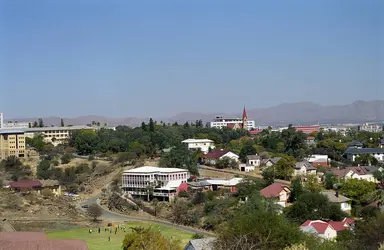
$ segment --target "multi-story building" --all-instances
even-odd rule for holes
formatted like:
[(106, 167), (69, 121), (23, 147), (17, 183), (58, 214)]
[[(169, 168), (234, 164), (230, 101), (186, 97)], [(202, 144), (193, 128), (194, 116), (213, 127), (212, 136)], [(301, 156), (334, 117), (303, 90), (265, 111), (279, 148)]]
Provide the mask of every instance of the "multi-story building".
[(11, 121), (7, 121), (9, 122), (3, 123), (3, 128), (6, 129), (20, 129), (29, 128), (30, 124), (31, 123), (25, 122)]
[(199, 150), (204, 153), (204, 154), (209, 152), (210, 149), (214, 149), (215, 147), (214, 143), (212, 140), (208, 139), (187, 139), (181, 142), (186, 145), (188, 149), (192, 149)]
[(145, 166), (129, 170), (125, 170), (122, 175), (122, 188), (126, 194), (133, 196), (140, 197), (144, 197), (149, 200), (154, 197), (164, 200), (168, 200), (169, 201), (173, 200), (177, 193), (179, 186), (183, 183), (187, 183), (187, 181), (190, 177), (190, 173), (186, 169), (172, 168), (162, 168), (150, 166)]
[(374, 124), (367, 123), (363, 124), (362, 123), (359, 127), (358, 125), (358, 130), (361, 131), (376, 132), (380, 132), (384, 131), (384, 125), (382, 124)]
[(0, 130), (0, 160), (6, 159), (7, 158), (11, 156), (22, 157), (20, 158), (25, 157), (25, 135), (23, 131), (11, 130)]
[(220, 128), (227, 127), (233, 129), (239, 129), (241, 128), (249, 130), (257, 128), (255, 126), (255, 121), (251, 120), (248, 120), (248, 119), (245, 107), (244, 106), (243, 114), (242, 118), (225, 118), (222, 116), (216, 116), (210, 123), (210, 127), (216, 128)]
[(0, 129), (4, 128), (3, 127), (3, 113), (0, 112)]

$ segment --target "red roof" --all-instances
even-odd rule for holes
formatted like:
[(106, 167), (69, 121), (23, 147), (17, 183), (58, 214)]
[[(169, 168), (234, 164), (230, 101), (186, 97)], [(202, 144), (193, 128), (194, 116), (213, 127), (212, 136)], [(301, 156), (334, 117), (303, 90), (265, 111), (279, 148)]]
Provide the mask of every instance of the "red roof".
[(181, 183), (177, 189), (177, 194), (182, 191), (183, 191), (187, 192), (188, 190), (188, 183)]
[(313, 132), (318, 131), (320, 130), (320, 126), (316, 126), (318, 125), (314, 126), (301, 126), (295, 127), (296, 129), (296, 131), (300, 131), (306, 134), (311, 134)]
[(351, 224), (355, 222), (355, 219), (351, 218), (347, 218), (347, 217), (343, 219), (343, 222), (346, 223)]
[(243, 113), (243, 117), (242, 115), (243, 120), (248, 117), (247, 116), (246, 110), (244, 105)]
[(323, 234), (329, 226), (330, 225), (326, 222), (320, 220), (310, 221), (312, 220), (308, 220), (302, 224), (301, 227), (308, 226), (310, 226), (314, 228), (318, 233)]
[(266, 198), (270, 198), (279, 197), (280, 195), (280, 193), (283, 189), (288, 188), (286, 185), (278, 183), (274, 183), (270, 185), (261, 190), (260, 191), (261, 196), (265, 197)]
[(250, 133), (252, 135), (256, 135), (262, 132), (264, 130), (258, 129), (256, 130), (251, 130)]
[(204, 158), (213, 159), (217, 159), (221, 157), (230, 151), (228, 150), (213, 150), (202, 156)]
[(313, 136), (308, 136), (306, 140), (315, 140), (315, 137)]
[(238, 123), (228, 123), (227, 125), (228, 126), (226, 127), (231, 129), (235, 128), (236, 125), (238, 128), (242, 128), (243, 125)]
[(11, 188), (31, 188), (42, 187), (42, 183), (40, 181), (36, 180), (20, 180), (22, 181), (10, 182), (9, 184)]
[(348, 224), (341, 221), (329, 221), (328, 223), (337, 231), (342, 231), (348, 229), (349, 226), (345, 224)]

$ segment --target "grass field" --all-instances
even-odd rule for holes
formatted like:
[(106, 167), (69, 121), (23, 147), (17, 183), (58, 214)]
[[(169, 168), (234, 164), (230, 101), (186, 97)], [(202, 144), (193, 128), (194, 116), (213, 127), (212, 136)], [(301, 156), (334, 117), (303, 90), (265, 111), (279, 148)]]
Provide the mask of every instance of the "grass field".
[[(65, 231), (47, 232), (46, 234), (48, 238), (55, 239), (80, 239), (85, 240), (90, 250), (122, 250), (121, 245), (124, 238), (125, 234), (122, 230), (119, 230), (115, 236), (114, 229), (112, 234), (104, 231), (102, 227), (100, 235), (97, 231), (97, 228), (93, 228), (93, 233), (89, 235), (89, 228), (84, 228), (82, 229), (78, 229)], [(172, 238), (177, 238), (181, 240), (183, 246), (192, 238), (192, 234), (177, 230), (171, 227), (164, 226), (157, 224), (142, 222), (130, 222), (125, 224), (128, 232), (129, 227), (141, 226), (146, 227), (151, 226), (153, 229), (161, 231), (165, 237)], [(111, 235), (111, 240), (109, 243), (108, 236)]]

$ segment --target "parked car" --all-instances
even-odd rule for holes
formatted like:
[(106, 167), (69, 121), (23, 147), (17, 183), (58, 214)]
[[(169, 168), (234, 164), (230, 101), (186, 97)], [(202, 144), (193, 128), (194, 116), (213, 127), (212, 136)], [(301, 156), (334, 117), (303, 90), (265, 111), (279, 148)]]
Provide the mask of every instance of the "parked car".
[(82, 205), (82, 208), (89, 208), (91, 206), (89, 204), (86, 204)]

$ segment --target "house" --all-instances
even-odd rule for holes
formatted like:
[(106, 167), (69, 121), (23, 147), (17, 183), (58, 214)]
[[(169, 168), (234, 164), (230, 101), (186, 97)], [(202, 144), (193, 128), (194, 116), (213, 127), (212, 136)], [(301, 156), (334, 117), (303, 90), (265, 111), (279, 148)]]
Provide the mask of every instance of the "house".
[(212, 140), (208, 139), (187, 139), (181, 142), (186, 145), (188, 149), (189, 149), (199, 150), (204, 153), (208, 153), (209, 151), (210, 150), (215, 148), (214, 142)]
[(42, 189), (46, 189), (44, 188), (50, 189), (55, 196), (61, 196), (62, 192), (60, 182), (56, 180), (40, 180), (40, 181), (42, 184)]
[(254, 129), (249, 131), (251, 136), (252, 136), (256, 135), (262, 132), (264, 130), (260, 129)]
[(330, 167), (329, 160), (330, 162), (328, 155), (324, 155), (314, 154), (315, 155), (311, 155), (304, 159), (307, 161), (313, 165), (311, 166), (318, 167), (322, 166), (326, 167)]
[(324, 195), (328, 198), (328, 199), (330, 202), (340, 204), (341, 210), (346, 212), (350, 212), (351, 210), (351, 208), (350, 199), (344, 196), (339, 194), (338, 192), (330, 191), (324, 191), (320, 193)]
[(315, 142), (315, 137), (313, 136), (308, 136), (306, 139), (307, 146), (308, 145), (313, 145), (317, 142)]
[(293, 176), (306, 175), (315, 175), (316, 173), (316, 168), (312, 166), (309, 162), (305, 161), (301, 161), (303, 162), (296, 162), (295, 166), (294, 167), (294, 171)]
[(67, 249), (76, 250), (88, 250), (88, 247), (84, 240), (78, 240), (56, 239), (47, 239), (45, 233), (39, 232), (0, 232), (0, 249), (4, 249), (21, 250), (69, 250)]
[[(185, 169), (175, 168), (164, 168), (149, 166), (144, 166), (137, 168), (123, 171), (122, 176), (122, 188), (125, 194), (138, 197), (155, 197), (163, 200), (172, 201), (176, 195), (181, 183), (186, 183), (190, 176), (189, 171)], [(149, 192), (149, 187), (153, 187), (153, 191)]]
[(338, 233), (342, 231), (347, 230), (351, 228), (354, 222), (354, 219), (350, 218), (345, 218), (341, 221), (332, 221), (312, 220), (308, 220), (303, 223), (300, 227), (301, 230), (308, 233), (313, 233), (322, 238), (326, 239), (331, 240), (336, 238)]
[(273, 157), (275, 158), (266, 159), (262, 161), (262, 164), (268, 167), (275, 165), (281, 158), (282, 157)]
[(42, 184), (40, 181), (36, 180), (19, 180), (21, 181), (10, 182), (9, 184), (9, 188), (17, 191), (32, 190), (36, 190), (41, 189), (42, 185)]
[(254, 166), (259, 167), (261, 163), (261, 159), (260, 156), (256, 155), (247, 155), (246, 158), (246, 164), (250, 166)]
[(352, 140), (354, 141), (348, 143), (347, 146), (347, 148), (356, 148), (358, 149), (363, 148), (363, 143), (359, 141), (355, 140)]
[(213, 246), (215, 239), (214, 237), (209, 237), (205, 238), (192, 240), (189, 241), (184, 248), (184, 250), (210, 250), (214, 249), (214, 246)]
[(229, 180), (217, 179), (211, 179), (203, 180), (195, 182), (188, 182), (189, 187), (192, 187), (190, 188), (196, 190), (209, 191), (215, 191), (219, 189), (225, 189), (232, 193), (236, 192), (237, 190), (237, 185), (242, 182), (243, 178), (233, 178)]
[(384, 138), (382, 138), (379, 143), (379, 147), (382, 148), (384, 148)]
[(255, 166), (246, 164), (239, 164), (239, 170), (242, 172), (251, 172), (255, 170)]
[(370, 155), (376, 158), (378, 161), (383, 162), (384, 162), (384, 148), (360, 148), (348, 147), (344, 153), (348, 160), (355, 161), (357, 156), (364, 155)]
[(204, 163), (207, 164), (215, 165), (217, 161), (217, 160), (222, 159), (225, 157), (238, 161), (239, 157), (238, 155), (233, 153), (228, 150), (213, 150), (203, 155), (202, 158)]
[(380, 182), (374, 177), (374, 173), (377, 171), (383, 171), (384, 169), (374, 166), (355, 166), (353, 167), (348, 167), (344, 169), (340, 169), (332, 168), (330, 171), (336, 176), (341, 179), (345, 179), (346, 180), (351, 179), (355, 179), (364, 180), (377, 183)]
[(270, 185), (261, 190), (260, 191), (260, 195), (265, 198), (272, 198), (277, 199), (277, 204), (282, 205), (280, 206), (285, 207), (289, 198), (291, 191), (288, 186), (283, 184), (278, 183), (274, 183)]

